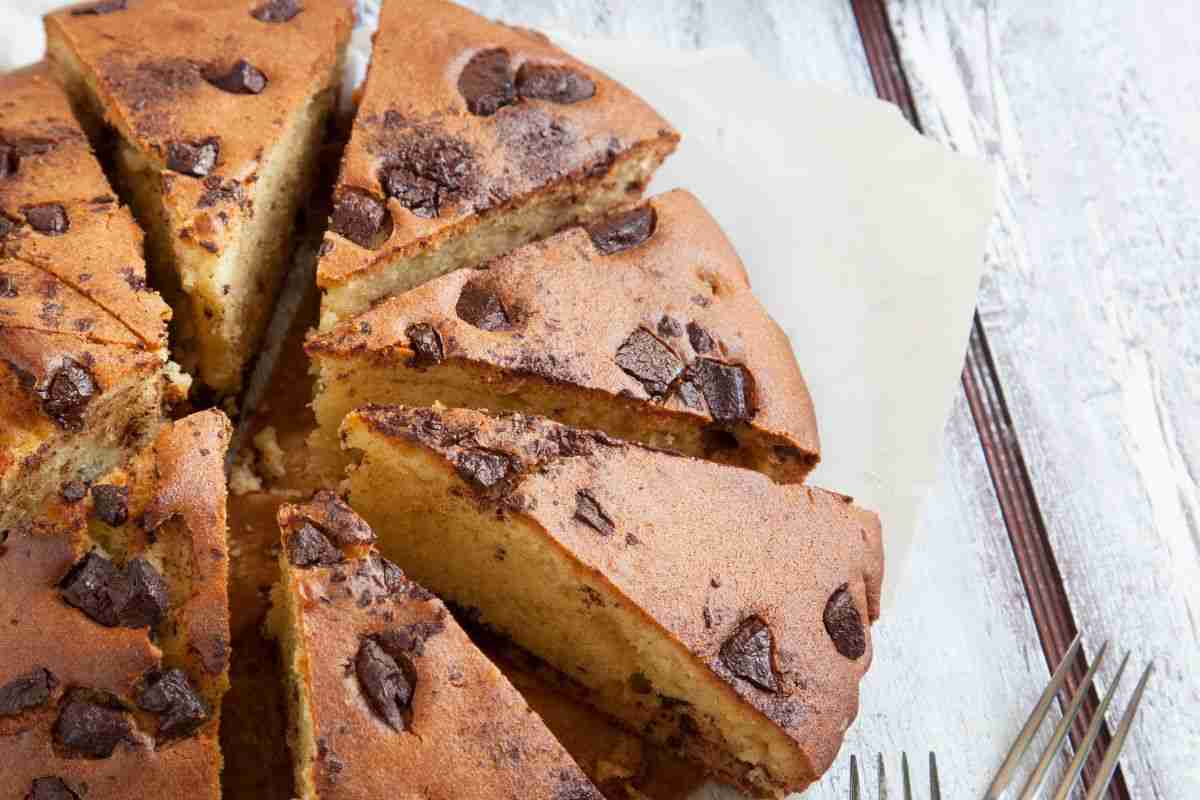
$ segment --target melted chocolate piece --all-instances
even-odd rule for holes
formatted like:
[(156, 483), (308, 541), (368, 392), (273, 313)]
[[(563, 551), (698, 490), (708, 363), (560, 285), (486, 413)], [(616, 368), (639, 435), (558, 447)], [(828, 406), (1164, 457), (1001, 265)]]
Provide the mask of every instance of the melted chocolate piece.
[[(755, 414), (753, 403), (753, 378), (744, 366), (728, 364), (707, 358), (699, 358), (687, 367), (684, 376), (684, 383), (695, 387), (703, 396), (712, 417), (717, 423), (728, 424), (750, 420)], [(688, 396), (684, 395), (685, 402), (691, 406)]]
[(663, 337), (676, 337), (683, 335), (683, 328), (678, 321), (668, 315), (664, 315), (659, 321), (657, 327), (658, 334)]
[(70, 227), (70, 222), (64, 207), (58, 203), (46, 203), (27, 207), (23, 209), (26, 220), (35, 231), (48, 236), (58, 236), (67, 233)]
[(590, 78), (571, 68), (562, 66), (526, 62), (518, 71), (516, 78), (516, 91), (521, 98), (544, 100), (560, 104), (572, 104), (594, 97), (596, 90), (595, 84)]
[(368, 638), (363, 641), (355, 660), (355, 669), (359, 685), (373, 711), (390, 727), (398, 733), (408, 730), (408, 719), (415, 686), (415, 670), (409, 669), (407, 674), (394, 657), (383, 649), (376, 640)]
[(429, 219), (435, 218), (439, 211), (439, 187), (436, 181), (425, 178), (401, 165), (385, 168), (381, 173), (381, 183), (387, 196), (397, 199), (401, 205), (419, 217)]
[(287, 538), (287, 547), (289, 562), (298, 567), (328, 566), (339, 563), (343, 560), (343, 554), (320, 530), (306, 522)]
[(455, 461), (456, 470), (461, 477), (476, 488), (482, 490), (489, 490), (499, 485), (508, 478), (512, 467), (510, 459), (507, 455), (479, 448), (460, 452)]
[(579, 490), (576, 495), (576, 506), (574, 518), (590, 527), (603, 536), (611, 536), (615, 531), (615, 526), (612, 520), (604, 511), (596, 499), (587, 490)]
[(73, 791), (61, 778), (51, 776), (38, 778), (33, 781), (30, 792), (25, 800), (80, 800), (80, 796)]
[(28, 710), (42, 706), (48, 702), (57, 683), (55, 678), (47, 669), (37, 668), (31, 672), (19, 677), (0, 687), (0, 717), (18, 715)]
[(129, 487), (99, 484), (92, 487), (91, 491), (96, 514), (102, 521), (111, 526), (115, 527), (123, 525), (128, 519), (128, 507)]
[(738, 628), (721, 647), (719, 655), (722, 662), (733, 674), (750, 682), (768, 692), (777, 693), (781, 690), (780, 680), (775, 670), (773, 662), (774, 639), (770, 628), (760, 617), (749, 617), (740, 624)]
[(63, 580), (59, 588), (66, 603), (79, 609), (96, 622), (107, 627), (143, 628), (157, 626), (165, 614), (168, 603), (168, 590), (160, 575), (149, 562), (141, 558), (131, 559), (123, 573), (108, 559), (92, 551), (86, 555), (77, 563)]
[(20, 159), (18, 149), (10, 145), (0, 143), (0, 179), (4, 179), (13, 176), (18, 172)]
[(257, 20), (268, 23), (281, 23), (289, 21), (303, 10), (303, 6), (300, 0), (269, 0), (253, 9), (250, 13)]
[(701, 354), (709, 352), (715, 348), (715, 344), (712, 338), (704, 328), (693, 321), (688, 323), (687, 330), (690, 343), (696, 353)]
[(615, 357), (616, 364), (628, 374), (640, 382), (649, 394), (654, 397), (661, 397), (666, 395), (671, 385), (683, 370), (683, 363), (672, 349), (644, 328), (636, 328), (620, 346)]
[(220, 146), (216, 138), (211, 137), (204, 140), (192, 142), (178, 141), (169, 143), (166, 164), (170, 170), (195, 177), (204, 177), (210, 174), (216, 166), (219, 158)]
[(330, 229), (362, 247), (369, 249), (379, 249), (391, 236), (394, 224), (385, 202), (375, 195), (365, 190), (352, 187), (344, 187), (337, 192), (330, 224)]
[(146, 679), (137, 700), (139, 708), (159, 715), (158, 739), (172, 739), (187, 736), (194, 732), (210, 718), (211, 713), (206, 703), (197, 693), (182, 670), (173, 669), (163, 673), (151, 673)]
[(19, 294), (16, 282), (8, 275), (0, 273), (0, 299), (10, 299), (18, 297)]
[(118, 744), (129, 739), (132, 733), (132, 725), (120, 711), (90, 701), (78, 696), (72, 696), (63, 708), (53, 730), (55, 741), (60, 747), (75, 756), (96, 759), (110, 758)]
[(823, 615), (824, 626), (839, 653), (848, 659), (857, 660), (866, 652), (866, 635), (861, 616), (855, 606), (847, 584), (843, 583), (833, 593), (828, 600)]
[(208, 82), (217, 88), (230, 93), (258, 95), (266, 88), (268, 82), (267, 78), (261, 71), (244, 59), (238, 59), (227, 73), (206, 73), (205, 78)]
[(480, 329), (487, 331), (505, 330), (511, 328), (511, 322), (508, 313), (499, 297), (491, 290), (485, 287), (478, 281), (473, 280), (464, 285), (456, 305), (456, 314), (466, 322)]
[(418, 323), (407, 326), (405, 333), (409, 341), (409, 346), (414, 355), (411, 360), (411, 365), (420, 368), (438, 365), (444, 358), (444, 350), (442, 340), (437, 331), (429, 323)]
[(642, 206), (615, 214), (586, 228), (594, 245), (602, 255), (611, 255), (634, 247), (648, 240), (654, 233), (657, 222), (656, 210), (649, 206)]
[(489, 116), (494, 114), (502, 107), (516, 102), (516, 94), (510, 60), (508, 52), (502, 49), (491, 49), (479, 52), (467, 63), (459, 77), (457, 87), (471, 113), (480, 116)]
[(70, 358), (64, 358), (61, 366), (53, 373), (46, 387), (41, 393), (43, 411), (62, 428), (73, 431), (82, 429), (83, 424), (83, 414), (88, 404), (99, 391), (91, 372), (86, 367)]

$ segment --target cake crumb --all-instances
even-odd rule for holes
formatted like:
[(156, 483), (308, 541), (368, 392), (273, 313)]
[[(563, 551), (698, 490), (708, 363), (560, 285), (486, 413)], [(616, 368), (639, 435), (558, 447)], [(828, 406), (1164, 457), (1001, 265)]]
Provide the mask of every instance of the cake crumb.
[(188, 400), (193, 382), (192, 376), (185, 372), (181, 366), (172, 360), (168, 360), (163, 371), (164, 385), (164, 403), (170, 407), (179, 406)]
[(263, 491), (263, 482), (253, 469), (254, 456), (253, 451), (245, 447), (238, 455), (232, 466), (229, 477), (228, 486), (231, 493), (238, 496)]
[(285, 453), (279, 444), (276, 429), (272, 426), (266, 426), (256, 434), (253, 440), (254, 445), (258, 452), (258, 462), (261, 469), (267, 477), (277, 480), (286, 477), (287, 471)]

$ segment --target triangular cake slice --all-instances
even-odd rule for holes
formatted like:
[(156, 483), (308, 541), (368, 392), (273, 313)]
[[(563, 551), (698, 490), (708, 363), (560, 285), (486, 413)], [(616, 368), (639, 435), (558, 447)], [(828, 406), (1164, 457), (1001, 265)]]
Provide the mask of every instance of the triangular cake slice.
[(858, 686), (872, 659), (869, 625), (878, 615), (883, 563), (879, 520), (844, 496), (800, 485), (778, 485), (759, 473), (663, 453), (527, 415), (487, 415), (473, 411), (368, 406), (346, 417), (344, 442), (363, 459), (349, 474), (349, 501), (378, 534), (380, 550), (416, 580), (564, 673), (587, 700), (649, 738), (703, 764), (716, 776), (754, 795), (779, 797), (810, 784), (830, 766), (857, 711)]
[(342, 49), (348, 38), (352, 16), (347, 3), (291, 0), (159, 2), (121, 0), (73, 6), (46, 17), (49, 58), (96, 139), (110, 138), (116, 175), (147, 232), (147, 254), (157, 283), (175, 310), (174, 347), (182, 364), (219, 393), (235, 392), (262, 336), (291, 253), (296, 215), (311, 192), (327, 119), (336, 101)]
[(219, 709), (227, 684), (228, 626), (224, 459), (231, 426), (220, 412), (204, 412), (162, 427), (153, 446), (134, 456), (127, 468), (104, 475), (89, 486), (81, 481), (66, 481), (46, 503), (47, 517), (16, 526), (0, 538), (0, 606), (6, 610), (0, 640), (0, 796), (7, 798), (114, 800), (175, 796), (216, 800), (220, 797)]
[(128, 210), (119, 206), (71, 111), (69, 101), (43, 64), (0, 77), (3, 114), (0, 118), (0, 419), (0, 531), (34, 508), (62, 482), (71, 479), (90, 480), (118, 464), (126, 448), (138, 448), (159, 422), (169, 309), (146, 284), (141, 235)]
[(282, 644), (291, 687), (296, 788), (302, 800), (438, 797), (538, 800), (601, 800), (600, 794), (497, 668), (474, 646), (440, 601), (374, 552), (372, 530), (332, 493), (321, 491), (308, 504), (280, 508), (282, 580), (274, 595), (271, 628)]
[(655, 169), (675, 147), (680, 137), (653, 109), (621, 85), (564, 52), (539, 33), (497, 24), (443, 0), (392, 0), (383, 5), (373, 56), (334, 198), (334, 208), (317, 276), (323, 290), (323, 327), (367, 309), (374, 302), (462, 266), (474, 266), (580, 219), (589, 217), (639, 196)]
[(599, 429), (617, 437), (762, 471), (782, 482), (801, 482), (818, 460), (818, 433), (811, 400), (786, 336), (752, 294), (743, 265), (718, 225), (693, 196), (678, 189), (585, 228), (575, 227), (491, 262), (485, 270), (461, 270), (441, 277), (310, 338), (307, 348), (319, 375), (314, 411), (324, 434), (315, 441), (336, 447), (336, 429), (349, 411), (367, 402), (424, 406), (433, 404), (541, 414), (571, 425)]

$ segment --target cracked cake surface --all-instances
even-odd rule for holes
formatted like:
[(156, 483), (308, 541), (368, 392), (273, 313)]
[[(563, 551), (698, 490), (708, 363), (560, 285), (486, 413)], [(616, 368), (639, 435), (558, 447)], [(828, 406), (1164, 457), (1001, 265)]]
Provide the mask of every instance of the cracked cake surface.
[(496, 800), (602, 800), (600, 794), (497, 668), (477, 650), (440, 601), (376, 553), (373, 531), (332, 492), (320, 491), (308, 503), (280, 508), (282, 580), (274, 596), (271, 628), (281, 640), (292, 683), (293, 745), (297, 768), (297, 787), (303, 800), (396, 797)]
[(173, 796), (218, 798), (221, 757), (217, 745), (220, 699), (225, 690), (229, 640), (223, 459), (231, 428), (220, 412), (202, 412), (162, 427), (152, 446), (134, 455), (128, 465), (89, 484), (68, 481), (48, 503), (49, 517), (14, 527), (0, 537), (0, 590), (8, 610), (0, 636), (0, 796), (103, 799)]
[(314, 408), (328, 446), (334, 446), (338, 426), (349, 411), (364, 403), (433, 404), (540, 413), (569, 424), (601, 429), (619, 437), (762, 471), (782, 482), (801, 482), (819, 458), (817, 425), (810, 396), (786, 336), (753, 295), (744, 267), (716, 222), (691, 194), (678, 189), (582, 227), (574, 227), (490, 262), (485, 269), (458, 270), (380, 304), (313, 337), (305, 345), (319, 372)]
[(0, 418), (0, 530), (15, 522), (61, 482), (73, 478), (90, 479), (119, 462), (121, 445), (137, 446), (158, 420), (169, 308), (147, 284), (142, 252), (142, 235), (128, 210), (118, 203), (63, 93), (44, 64), (0, 76), (0, 285)]
[(584, 697), (645, 735), (697, 760), (728, 782), (757, 795), (780, 796), (808, 785), (830, 766), (858, 706), (858, 686), (872, 659), (869, 624), (878, 617), (883, 565), (879, 518), (840, 495), (800, 485), (779, 485), (751, 471), (684, 458), (520, 414), (489, 415), (469, 410), (367, 406), (346, 417), (344, 443), (362, 456), (349, 478), (349, 500), (380, 536), (380, 548), (411, 576), (579, 682)]
[(640, 195), (653, 170), (677, 146), (678, 134), (649, 106), (615, 81), (568, 55), (539, 33), (495, 23), (443, 0), (384, 3), (373, 56), (334, 197), (334, 208), (318, 271), (318, 282), (324, 290), (322, 325), (364, 310), (374, 301), (461, 266), (473, 266), (579, 219), (598, 213)]
[(129, 0), (125, 2), (67, 8), (46, 17), (49, 58), (95, 140), (106, 142), (120, 185), (147, 231), (147, 257), (165, 295), (176, 311), (173, 344), (182, 364), (220, 394), (236, 391), (263, 332), (291, 252), (295, 217), (313, 184), (317, 156), (336, 97), (342, 50), (349, 36), (352, 15), (348, 4), (339, 0), (309, 3)]

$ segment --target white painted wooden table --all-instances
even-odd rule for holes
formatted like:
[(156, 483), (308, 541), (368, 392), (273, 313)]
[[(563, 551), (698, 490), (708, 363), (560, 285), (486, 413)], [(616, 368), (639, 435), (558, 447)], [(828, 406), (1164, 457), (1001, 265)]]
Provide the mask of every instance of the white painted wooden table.
[[(886, 10), (923, 129), (956, 149), (989, 159), (1001, 168), (1003, 199), (989, 247), (979, 310), (1001, 388), (1074, 618), (1091, 653), (1106, 639), (1133, 651), (1136, 668), (1153, 656), (1159, 666), (1122, 769), (1133, 798), (1200, 798), (1200, 314), (1200, 3), (984, 2), (980, 0), (891, 0)], [(961, 397), (947, 425), (942, 476), (923, 513), (922, 545), (901, 585), (899, 604), (876, 627), (878, 658), (864, 685), (861, 710), (836, 768), (806, 797), (848, 797), (847, 756), (887, 753), (895, 777), (900, 751), (907, 751), (923, 781), (925, 753), (938, 752), (944, 798), (979, 797), (1049, 673), (975, 420)], [(738, 44), (779, 75), (873, 96), (875, 89), (854, 11), (846, 0), (464, 0), (481, 13), (526, 25), (567, 30), (581, 36), (626, 37), (688, 48)], [(1109, 724), (1114, 725), (1133, 681), (1128, 679)]]

